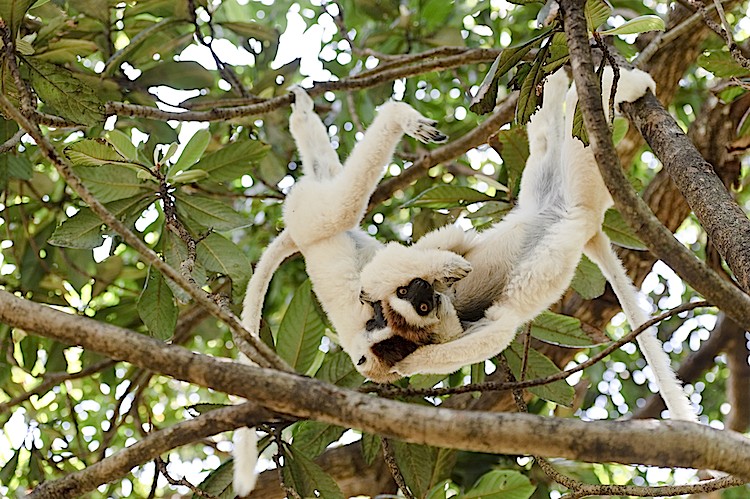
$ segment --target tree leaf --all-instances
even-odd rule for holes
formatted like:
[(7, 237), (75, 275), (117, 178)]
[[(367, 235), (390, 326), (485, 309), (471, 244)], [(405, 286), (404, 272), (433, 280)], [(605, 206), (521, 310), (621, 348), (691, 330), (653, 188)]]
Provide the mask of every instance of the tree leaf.
[[(571, 406), (574, 396), (574, 389), (563, 380), (560, 380), (550, 384), (533, 387), (528, 389), (531, 393), (542, 399), (565, 406)], [(526, 375), (525, 379), (533, 379), (542, 378), (560, 372), (560, 369), (548, 358), (534, 349), (530, 349), (528, 358)], [(524, 347), (517, 339), (509, 347), (504, 350), (503, 354), (507, 360), (511, 370), (516, 378), (520, 378)]]
[(23, 19), (26, 12), (36, 0), (0, 0), (0, 16), (5, 22), (9, 30), (11, 39), (15, 40)]
[(99, 201), (106, 203), (156, 191), (156, 183), (152, 182), (148, 183), (138, 178), (136, 171), (120, 166), (106, 165), (99, 167), (74, 167), (75, 172)]
[(208, 237), (199, 242), (196, 248), (196, 257), (206, 270), (220, 273), (231, 278), (233, 291), (238, 297), (244, 294), (245, 289), (252, 272), (252, 264), (240, 248), (224, 236), (212, 232)]
[(473, 97), (469, 107), (472, 112), (479, 114), (485, 114), (491, 112), (494, 108), (496, 101), (498, 90), (498, 80), (515, 66), (519, 62), (523, 59), (530, 50), (541, 43), (550, 33), (551, 29), (546, 29), (542, 33), (519, 45), (506, 48), (502, 52), (495, 60), (488, 71), (479, 87), (477, 94)]
[(577, 101), (576, 105), (573, 118), (572, 132), (572, 136), (581, 140), (584, 146), (589, 146), (589, 141), (587, 132), (582, 114), (581, 107)]
[(218, 182), (236, 179), (249, 171), (251, 165), (260, 161), (266, 154), (271, 147), (257, 140), (243, 140), (230, 143), (225, 145), (218, 150), (205, 156), (197, 163), (189, 168), (196, 169), (200, 169), (206, 171), (213, 180)]
[(542, 67), (547, 57), (549, 49), (548, 44), (539, 50), (528, 74), (524, 79), (522, 83), (516, 108), (515, 119), (517, 124), (521, 125), (525, 125), (536, 111), (539, 101), (539, 85), (543, 81), (545, 74)]
[(713, 50), (702, 53), (698, 60), (698, 65), (720, 78), (729, 78), (747, 76), (749, 71), (737, 62), (729, 52), (722, 50)]
[(599, 35), (624, 35), (641, 33), (651, 31), (665, 31), (665, 24), (663, 19), (656, 15), (642, 15), (629, 20), (617, 27), (609, 30), (599, 31)]
[(641, 241), (624, 220), (617, 209), (612, 208), (606, 211), (602, 228), (614, 244), (626, 248), (634, 250), (646, 250), (647, 246)]
[(324, 324), (315, 305), (310, 281), (306, 280), (296, 291), (281, 322), (277, 336), (276, 348), (280, 357), (288, 362), (297, 372), (304, 373), (311, 367), (319, 351), (319, 347), (325, 328)]
[(573, 348), (594, 346), (602, 342), (593, 339), (582, 329), (580, 320), (573, 317), (557, 314), (549, 311), (545, 311), (534, 319), (531, 326), (531, 332), (532, 336), (542, 341), (560, 346)]
[(311, 459), (315, 459), (332, 443), (338, 440), (347, 429), (344, 428), (316, 421), (302, 421), (294, 425), (293, 440), (293, 444), (296, 450), (304, 454)]
[[(232, 486), (234, 465), (233, 459), (229, 459), (208, 474), (204, 480), (198, 485), (198, 489), (219, 499), (233, 499), (235, 496)], [(200, 499), (201, 495), (195, 494), (191, 497), (194, 499)]]
[(447, 185), (439, 185), (428, 189), (419, 194), (415, 197), (402, 205), (402, 207), (419, 207), (437, 209), (450, 208), (458, 206), (463, 206), (477, 202), (488, 201), (493, 200), (493, 198), (470, 187), (465, 186)]
[(14, 476), (18, 465), (20, 451), (16, 451), (10, 459), (5, 464), (0, 471), (0, 483), (9, 484), (11, 480)]
[(111, 164), (124, 165), (137, 168), (138, 166), (129, 159), (124, 156), (105, 139), (98, 138), (96, 139), (84, 139), (67, 146), (63, 151), (65, 155), (74, 165), (81, 166), (91, 167)]
[(72, 72), (65, 68), (57, 65), (51, 64), (34, 57), (22, 57), (28, 77), (37, 94), (43, 102), (52, 108), (61, 116), (74, 122), (86, 125), (93, 125), (104, 120), (103, 103), (92, 89), (74, 76)]
[(406, 483), (414, 495), (422, 498), (430, 489), (450, 475), (450, 471), (455, 463), (456, 451), (415, 444), (409, 444), (395, 440), (391, 440), (391, 444), (396, 461)]
[(534, 492), (536, 488), (527, 477), (516, 471), (508, 470), (493, 470), (481, 476), (471, 489), (461, 496), (461, 499), (528, 499)]
[[(63, 222), (56, 228), (48, 242), (53, 245), (81, 249), (91, 249), (102, 245), (104, 235), (110, 231), (103, 229), (103, 221), (86, 206), (77, 213)], [(127, 224), (132, 226), (146, 208), (154, 201), (153, 197), (140, 195), (106, 204), (107, 209)]]
[(156, 268), (150, 267), (145, 286), (139, 298), (137, 312), (153, 337), (163, 340), (167, 340), (173, 335), (177, 320), (178, 312), (173, 295), (163, 276)]
[(328, 499), (344, 499), (343, 495), (335, 481), (316, 464), (302, 453), (298, 451), (292, 446), (285, 446), (285, 461), (282, 471), (286, 484), (294, 488), (302, 498), (317, 497)]
[(362, 435), (361, 445), (363, 457), (365, 461), (368, 465), (372, 465), (375, 459), (382, 452), (382, 441), (380, 436), (366, 433)]
[(174, 172), (175, 173), (188, 168), (195, 164), (203, 154), (210, 140), (211, 136), (210, 132), (206, 129), (200, 129), (193, 135), (185, 146), (179, 158), (174, 165), (170, 167), (170, 173)]
[(517, 193), (519, 189), (522, 173), (525, 167), (529, 154), (529, 147), (528, 136), (525, 128), (519, 127), (513, 127), (507, 130), (501, 130), (496, 134), (497, 142), (493, 141), (491, 143), (501, 157), (508, 176), (508, 187), (512, 193)]
[(585, 14), (587, 25), (589, 31), (594, 31), (612, 15), (613, 8), (607, 0), (587, 0), (585, 7)]
[(571, 283), (572, 288), (585, 299), (590, 300), (596, 298), (604, 293), (606, 282), (605, 278), (596, 264), (583, 255), (576, 269), (575, 274)]
[(197, 195), (189, 195), (179, 190), (174, 194), (177, 201), (176, 205), (178, 213), (182, 216), (189, 218), (206, 228), (222, 231), (226, 230), (230, 230), (248, 225), (250, 223), (248, 219), (234, 210), (226, 204), (208, 197)]
[(206, 88), (213, 87), (215, 79), (214, 74), (206, 69), (198, 63), (193, 61), (176, 61), (166, 60), (158, 63), (143, 72), (135, 81), (139, 85), (146, 87), (164, 85), (177, 89), (187, 89)]
[(365, 378), (357, 371), (348, 354), (342, 351), (337, 351), (326, 355), (320, 368), (315, 375), (316, 378), (345, 388), (357, 388), (363, 383)]

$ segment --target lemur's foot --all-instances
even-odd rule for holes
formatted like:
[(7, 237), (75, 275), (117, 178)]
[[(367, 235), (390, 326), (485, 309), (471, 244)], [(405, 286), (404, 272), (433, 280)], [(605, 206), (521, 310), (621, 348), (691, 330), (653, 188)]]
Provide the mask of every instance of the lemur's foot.
[(446, 141), (448, 137), (435, 127), (437, 123), (436, 121), (421, 117), (409, 120), (405, 123), (404, 128), (406, 134), (424, 143), (434, 142), (437, 143), (441, 143)]
[(291, 105), (295, 113), (304, 112), (312, 111), (314, 103), (312, 99), (306, 91), (305, 89), (298, 85), (294, 85), (289, 88), (289, 91), (293, 93), (295, 97), (295, 102)]

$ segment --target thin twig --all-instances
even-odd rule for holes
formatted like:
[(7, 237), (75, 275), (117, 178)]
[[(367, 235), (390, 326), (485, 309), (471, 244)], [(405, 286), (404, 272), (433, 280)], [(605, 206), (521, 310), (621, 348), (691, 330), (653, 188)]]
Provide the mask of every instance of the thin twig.
[(614, 342), (598, 353), (580, 364), (547, 377), (515, 382), (489, 382), (474, 384), (469, 384), (457, 387), (421, 389), (402, 389), (386, 385), (375, 385), (362, 387), (361, 392), (375, 392), (382, 396), (391, 397), (438, 396), (451, 395), (472, 392), (505, 391), (515, 389), (521, 389), (539, 386), (562, 380), (597, 363), (616, 350), (633, 340), (645, 330), (663, 320), (679, 313), (711, 305), (706, 301), (697, 301), (678, 306), (658, 316), (651, 319), (621, 338)]
[(395, 459), (395, 455), (391, 446), (389, 439), (383, 437), (381, 440), (384, 460), (394, 480), (399, 488), (407, 499), (416, 499), (408, 487)]
[(166, 463), (163, 461), (161, 457), (156, 457), (154, 462), (157, 469), (172, 486), (184, 486), (188, 488), (197, 496), (212, 499), (216, 499), (217, 496), (207, 493), (191, 483), (183, 476), (182, 478), (178, 479), (173, 478), (168, 471)]

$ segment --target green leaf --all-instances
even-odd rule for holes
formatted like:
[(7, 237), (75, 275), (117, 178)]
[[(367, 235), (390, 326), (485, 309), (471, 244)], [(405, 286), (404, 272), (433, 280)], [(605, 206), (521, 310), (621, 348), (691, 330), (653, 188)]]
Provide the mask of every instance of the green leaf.
[[(242, 22), (226, 21), (224, 22), (218, 22), (219, 25), (235, 32), (235, 33), (248, 38), (254, 38), (258, 40), (265, 40), (274, 41), (280, 36), (277, 30), (266, 24), (255, 22)], [(221, 5), (226, 4), (223, 1)]]
[(534, 319), (531, 325), (531, 333), (533, 337), (545, 342), (560, 346), (573, 348), (594, 346), (602, 342), (593, 339), (582, 330), (580, 320), (572, 317), (545, 311)]
[(576, 105), (573, 118), (572, 132), (572, 136), (581, 140), (584, 146), (589, 146), (589, 140), (582, 113), (581, 108), (577, 101)]
[(522, 173), (529, 155), (529, 147), (528, 136), (525, 128), (519, 127), (514, 127), (507, 130), (502, 130), (495, 134), (500, 147), (493, 142), (493, 145), (501, 157), (508, 176), (508, 187), (512, 193), (517, 193), (519, 189)]
[(84, 139), (67, 146), (63, 151), (66, 157), (75, 165), (79, 166), (92, 167), (113, 164), (134, 167), (138, 167), (129, 159), (124, 156), (106, 140), (101, 138), (94, 139)]
[(571, 283), (571, 287), (580, 295), (585, 299), (590, 300), (596, 298), (604, 293), (606, 282), (605, 278), (596, 264), (595, 264), (584, 255), (578, 265), (575, 274)]
[(249, 171), (251, 165), (260, 161), (266, 154), (271, 147), (257, 140), (244, 140), (226, 144), (218, 150), (207, 155), (191, 168), (196, 169), (200, 169), (206, 171), (213, 180), (218, 182), (236, 179)]
[(35, 91), (42, 101), (53, 109), (61, 116), (74, 122), (86, 125), (92, 125), (102, 122), (104, 118), (102, 102), (94, 91), (82, 81), (76, 78), (72, 72), (65, 68), (57, 65), (51, 64), (34, 57), (24, 57), (22, 60), (29, 79)]
[(73, 39), (57, 39), (49, 42), (45, 50), (37, 53), (37, 58), (51, 63), (60, 64), (73, 63), (77, 62), (78, 58), (86, 57), (97, 51), (98, 47), (95, 42), (89, 40)]
[[(530, 392), (540, 398), (552, 402), (565, 406), (571, 406), (574, 396), (574, 389), (563, 380), (560, 380), (550, 384), (529, 388)], [(560, 369), (548, 358), (534, 349), (530, 349), (528, 359), (525, 379), (533, 379), (542, 378), (560, 372)], [(516, 378), (520, 378), (524, 348), (522, 344), (516, 340), (502, 353), (507, 360), (511, 370)]]
[(459, 497), (462, 499), (528, 499), (534, 492), (536, 488), (527, 477), (516, 471), (506, 470), (492, 470), (481, 477), (471, 489)]
[(20, 348), (23, 361), (23, 365), (27, 370), (31, 371), (38, 360), (39, 337), (35, 336), (25, 336), (20, 342)]
[(609, 237), (613, 243), (625, 248), (636, 250), (646, 250), (647, 246), (641, 241), (624, 220), (621, 214), (613, 208), (608, 210), (605, 214), (603, 225), (603, 230)]
[(150, 267), (146, 283), (138, 302), (138, 311), (139, 315), (151, 334), (158, 339), (167, 340), (173, 335), (177, 320), (178, 312), (173, 295), (163, 276), (156, 268)]
[(298, 451), (292, 446), (285, 446), (285, 461), (282, 471), (286, 484), (292, 487), (302, 498), (317, 497), (328, 499), (344, 499), (343, 495), (335, 481), (316, 464), (302, 453)]
[(206, 228), (222, 231), (230, 230), (248, 225), (250, 223), (248, 219), (234, 210), (226, 204), (208, 197), (197, 195), (190, 195), (178, 190), (175, 193), (177, 211), (181, 216), (189, 218)]
[(585, 7), (585, 14), (587, 25), (589, 31), (594, 31), (612, 15), (613, 8), (607, 0), (587, 0)]
[(210, 140), (211, 136), (210, 132), (206, 129), (200, 129), (189, 140), (182, 152), (179, 158), (174, 165), (170, 167), (170, 172), (175, 172), (175, 173), (188, 168), (197, 162), (203, 154)]
[(19, 457), (19, 451), (15, 451), (13, 455), (3, 467), (0, 471), (0, 483), (9, 484), (11, 480), (14, 476), (18, 465)]
[(348, 354), (342, 351), (338, 351), (326, 355), (320, 368), (315, 375), (316, 378), (345, 388), (357, 388), (363, 383), (365, 378), (357, 371)]
[(208, 237), (199, 242), (196, 248), (196, 257), (206, 270), (216, 272), (231, 278), (233, 291), (243, 294), (252, 272), (252, 264), (240, 248), (224, 236), (212, 232)]
[[(221, 464), (219, 467), (209, 473), (207, 477), (198, 486), (197, 488), (213, 497), (221, 499), (235, 497), (232, 486), (234, 463), (231, 458)], [(202, 497), (195, 493), (191, 498), (198, 499)]]
[(549, 55), (542, 68), (544, 72), (548, 75), (554, 72), (558, 68), (566, 63), (570, 59), (566, 36), (564, 33), (558, 32), (553, 35), (549, 45)]
[[(166, 262), (174, 268), (180, 268), (181, 264), (188, 259), (188, 251), (185, 242), (171, 231), (164, 230), (159, 243)], [(200, 261), (196, 261), (191, 273), (191, 277), (195, 280), (198, 286), (203, 286), (207, 281), (206, 273)], [(185, 303), (190, 302), (190, 297), (187, 292), (177, 285), (170, 281), (167, 281), (174, 295), (180, 302)]]
[(318, 312), (312, 293), (311, 281), (306, 280), (296, 291), (281, 322), (277, 336), (277, 352), (281, 358), (287, 361), (297, 372), (304, 373), (311, 367), (319, 351), (319, 347), (325, 328), (323, 321)]
[(450, 208), (458, 206), (465, 206), (473, 203), (493, 200), (493, 198), (472, 188), (466, 186), (446, 185), (439, 185), (428, 189), (419, 194), (415, 197), (402, 205), (402, 207), (419, 207), (437, 209)]
[(625, 118), (620, 116), (616, 116), (613, 122), (612, 131), (612, 138), (613, 144), (617, 145), (625, 136), (629, 128), (629, 121)]
[(293, 444), (296, 450), (304, 454), (311, 459), (315, 459), (332, 443), (338, 440), (347, 429), (344, 428), (316, 421), (302, 421), (294, 425), (293, 440)]
[(469, 107), (472, 112), (479, 114), (485, 114), (491, 112), (494, 108), (496, 101), (498, 90), (498, 80), (520, 62), (531, 49), (541, 44), (543, 40), (547, 37), (552, 29), (547, 29), (540, 34), (522, 44), (504, 49), (500, 55), (496, 58), (479, 87), (477, 94), (473, 97)]
[(158, 63), (151, 68), (144, 71), (134, 82), (143, 87), (164, 85), (178, 89), (185, 89), (208, 88), (214, 85), (215, 75), (196, 62), (192, 61), (182, 61), (182, 62), (166, 60)]
[(472, 213), (467, 214), (465, 218), (472, 219), (478, 219), (484, 217), (488, 217), (494, 220), (498, 220), (512, 209), (512, 205), (510, 203), (503, 201), (490, 201), (483, 204), (479, 209)]
[(368, 465), (372, 465), (375, 459), (382, 452), (382, 441), (380, 436), (366, 433), (362, 435), (361, 445), (363, 457), (365, 461)]
[[(91, 249), (102, 245), (104, 234), (109, 234), (109, 231), (103, 228), (103, 221), (86, 206), (77, 213), (63, 222), (55, 230), (48, 242), (53, 245), (81, 249)], [(142, 213), (154, 200), (151, 196), (135, 196), (131, 198), (116, 201), (106, 204), (107, 209), (128, 225), (132, 226)]]
[(456, 451), (423, 445), (409, 444), (395, 440), (391, 440), (391, 444), (396, 461), (407, 485), (415, 496), (422, 497), (433, 487), (438, 483), (449, 477), (451, 469), (455, 463)]
[(747, 76), (749, 71), (737, 62), (729, 52), (722, 50), (713, 50), (702, 53), (698, 60), (698, 65), (720, 78), (729, 78)]
[(64, 352), (68, 345), (52, 340), (51, 345), (46, 348), (47, 354), (47, 359), (45, 367), (47, 373), (59, 372), (63, 373), (67, 371), (68, 365)]
[(616, 28), (602, 31), (598, 31), (600, 35), (624, 35), (641, 33), (651, 31), (665, 31), (665, 25), (664, 21), (661, 17), (654, 15), (642, 15), (627, 21)]
[(524, 125), (528, 122), (531, 116), (535, 113), (539, 103), (539, 87), (545, 76), (545, 74), (542, 68), (548, 55), (549, 47), (547, 44), (539, 50), (527, 76), (524, 79), (520, 89), (518, 101), (516, 107), (515, 119), (517, 124)]
[(15, 40), (23, 19), (26, 12), (36, 0), (0, 0), (0, 16), (5, 22), (9, 30), (11, 39)]
[(137, 147), (133, 143), (130, 137), (121, 131), (116, 129), (108, 131), (107, 130), (106, 137), (107, 142), (115, 149), (115, 151), (127, 161), (131, 161), (134, 165), (139, 163)]
[(157, 185), (152, 182), (148, 183), (138, 178), (136, 171), (125, 167), (109, 165), (98, 167), (74, 167), (75, 172), (99, 201), (106, 203), (145, 194), (151, 192), (155, 192)]

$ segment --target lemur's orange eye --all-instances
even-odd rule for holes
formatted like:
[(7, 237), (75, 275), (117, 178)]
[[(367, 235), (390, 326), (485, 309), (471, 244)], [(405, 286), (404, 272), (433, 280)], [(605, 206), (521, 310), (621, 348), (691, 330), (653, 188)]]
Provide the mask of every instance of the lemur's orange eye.
[(397, 296), (401, 298), (405, 297), (406, 296), (408, 291), (406, 287), (401, 287), (397, 288)]

